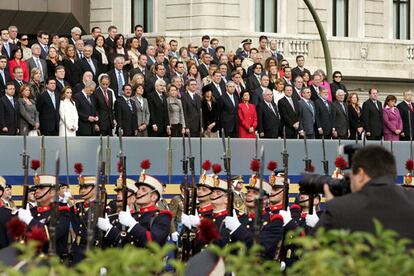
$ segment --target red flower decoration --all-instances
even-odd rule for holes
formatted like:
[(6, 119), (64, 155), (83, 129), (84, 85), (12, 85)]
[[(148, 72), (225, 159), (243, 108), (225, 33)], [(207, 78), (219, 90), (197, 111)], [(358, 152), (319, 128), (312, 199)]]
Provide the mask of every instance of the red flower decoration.
[(199, 232), (197, 233), (198, 239), (204, 242), (205, 243), (209, 243), (215, 240), (221, 239), (220, 238), (220, 234), (215, 224), (212, 220), (203, 218), (200, 222), (199, 228)]
[(268, 170), (273, 172), (273, 171), (277, 169), (277, 162), (272, 160), (268, 162), (267, 168)]
[(260, 161), (256, 159), (253, 159), (250, 164), (250, 169), (254, 172), (258, 172), (260, 169)]
[(414, 161), (412, 159), (408, 159), (406, 162), (406, 165), (405, 166), (408, 171), (412, 171), (414, 168)]
[(220, 173), (222, 169), (220, 164), (214, 164), (212, 165), (213, 171), (213, 173), (216, 174), (216, 175)]
[(37, 249), (39, 250), (48, 242), (48, 238), (46, 234), (45, 229), (42, 227), (35, 226), (31, 228), (31, 231), (27, 232), (26, 236), (28, 240), (30, 240), (37, 241), (38, 243)]
[(31, 169), (32, 169), (36, 171), (40, 166), (40, 161), (38, 160), (31, 160)]
[(151, 162), (147, 159), (145, 160), (143, 160), (140, 165), (143, 170), (146, 170), (150, 168), (151, 164)]
[(119, 173), (121, 173), (123, 168), (122, 169), (122, 164), (119, 160), (117, 164), (117, 169)]
[(83, 171), (83, 164), (79, 162), (77, 163), (75, 163), (74, 166), (75, 172), (80, 175)]
[(212, 165), (211, 162), (212, 161), (206, 160), (205, 160), (202, 165), (203, 170), (208, 171), (210, 170)]
[(26, 225), (22, 222), (17, 217), (13, 217), (7, 224), (7, 228), (8, 232), (12, 237), (15, 241), (22, 237), (26, 229)]
[(341, 170), (345, 170), (348, 165), (346, 161), (343, 157), (344, 156), (338, 156), (335, 160), (335, 166)]

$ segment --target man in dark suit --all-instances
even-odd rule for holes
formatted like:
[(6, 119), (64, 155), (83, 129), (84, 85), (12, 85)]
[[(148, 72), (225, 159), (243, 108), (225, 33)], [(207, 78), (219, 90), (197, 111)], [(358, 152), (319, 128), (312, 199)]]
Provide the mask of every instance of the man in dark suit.
[(302, 88), (302, 98), (299, 102), (299, 120), (300, 124), (299, 129), (299, 133), (303, 138), (305, 134), (307, 139), (315, 139), (315, 128), (317, 124), (316, 117), (316, 111), (315, 106), (312, 100), (310, 100), (311, 96), (311, 92), (309, 88), (305, 87), (306, 88)]
[(84, 48), (85, 44), (83, 40), (80, 39), (75, 42), (75, 51), (77, 59), (78, 60), (80, 61), (81, 60), (84, 58)]
[(278, 138), (279, 136), (280, 121), (279, 117), (280, 117), (277, 106), (272, 100), (273, 96), (272, 90), (266, 89), (263, 95), (264, 100), (259, 103), (257, 107), (258, 121), (258, 131), (261, 138)]
[(383, 121), (382, 106), (381, 102), (377, 100), (378, 96), (378, 90), (375, 88), (371, 88), (369, 91), (369, 99), (364, 102), (362, 108), (362, 117), (364, 124), (365, 133), (368, 140), (381, 140), (383, 133)]
[(1, 50), (1, 55), (2, 55), (6, 56), (9, 61), (12, 57), (12, 53), (17, 47), (17, 45), (10, 43), (9, 38), (9, 30), (5, 28), (0, 30), (0, 39), (3, 45), (2, 49)]
[(56, 90), (60, 95), (66, 85), (67, 86), (71, 86), (70, 85), (66, 80), (65, 82), (65, 69), (63, 66), (59, 65), (55, 68), (56, 87)]
[(114, 48), (114, 39), (117, 33), (117, 27), (112, 25), (110, 26), (109, 26), (107, 30), (108, 36), (105, 40), (105, 45), (106, 45), (108, 49), (110, 49)]
[(84, 89), (85, 85), (86, 82), (89, 81), (93, 80), (93, 76), (92, 72), (88, 71), (87, 71), (83, 73), (82, 81), (77, 84), (76, 85), (73, 89), (73, 95), (74, 95), (81, 92)]
[(235, 92), (236, 84), (232, 81), (228, 81), (226, 85), (226, 90), (223, 94), (221, 98), (221, 125), (224, 130), (226, 137), (230, 136), (230, 137), (234, 138), (238, 137), (238, 108), (239, 98)]
[(131, 98), (132, 90), (132, 86), (129, 84), (125, 84), (122, 89), (123, 93), (121, 97), (118, 97), (115, 103), (115, 116), (117, 124), (117, 128), (116, 132), (118, 136), (122, 128), (122, 136), (136, 136), (138, 131), (137, 112), (136, 106), (135, 102)]
[(161, 137), (166, 137), (166, 130), (168, 123), (168, 113), (165, 93), (166, 89), (166, 84), (164, 80), (160, 79), (155, 82), (155, 90), (148, 92), (148, 104), (150, 113), (150, 117), (149, 132), (150, 136)]
[(110, 135), (111, 137), (115, 119), (114, 114), (114, 104), (115, 98), (114, 100), (115, 95), (113, 90), (109, 88), (110, 80), (109, 75), (103, 74), (100, 80), (99, 86), (94, 93), (95, 104), (97, 115), (99, 119), (98, 123), (100, 134), (104, 136)]
[(17, 101), (14, 97), (15, 91), (14, 83), (8, 82), (6, 85), (5, 95), (0, 98), (0, 135), (15, 135), (19, 134), (20, 123), (20, 119), (19, 106)]
[(23, 71), (22, 67), (18, 66), (17, 66), (13, 68), (13, 72), (14, 78), (13, 82), (15, 86), (15, 90), (16, 92), (14, 96), (16, 98), (18, 98), (20, 91), (21, 86), (26, 83), (23, 79)]
[(212, 81), (209, 85), (214, 97), (217, 100), (215, 101), (220, 101), (221, 97), (225, 92), (226, 90), (226, 86), (224, 82), (221, 77), (221, 74), (219, 70), (215, 70), (213, 74)]
[(312, 93), (311, 100), (316, 100), (319, 96), (319, 88), (321, 81), (322, 83), (322, 79), (321, 75), (318, 74), (314, 74), (312, 80), (313, 82), (311, 86), (310, 85), (311, 93)]
[(327, 100), (328, 96), (328, 91), (326, 87), (321, 88), (319, 98), (314, 102), (316, 111), (317, 123), (318, 121), (317, 130), (318, 131), (317, 136), (318, 138), (322, 138), (323, 135), (325, 139), (330, 139), (332, 134), (333, 122), (332, 104)]
[(200, 134), (200, 117), (201, 103), (201, 99), (199, 95), (195, 93), (197, 88), (197, 82), (194, 78), (187, 81), (186, 88), (186, 92), (183, 93), (181, 99), (184, 112), (184, 116), (186, 124), (187, 129), (189, 129), (191, 137), (198, 137)]
[(282, 127), (286, 128), (285, 129), (287, 139), (296, 139), (297, 137), (299, 126), (299, 106), (298, 101), (292, 98), (292, 92), (293, 90), (292, 86), (287, 85), (284, 89), (285, 97), (281, 98), (278, 103), (278, 107), (281, 117)]
[(57, 136), (59, 132), (59, 125), (60, 117), (59, 113), (60, 101), (60, 94), (55, 92), (56, 88), (56, 80), (51, 78), (46, 80), (46, 89), (39, 97), (36, 104), (37, 109), (39, 113), (40, 132), (44, 135)]
[(37, 34), (38, 45), (39, 44), (41, 48), (41, 51), (40, 58), (45, 59), (46, 59), (47, 55), (48, 55), (49, 35), (47, 32), (43, 31), (39, 31)]
[(134, 76), (134, 75), (139, 73), (144, 75), (145, 80), (149, 79), (151, 76), (150, 70), (148, 70), (147, 65), (148, 58), (147, 55), (143, 54), (141, 54), (138, 59), (138, 66), (135, 68), (130, 70), (130, 74), (131, 80)]
[(252, 91), (250, 91), (250, 102), (256, 106), (261, 102), (263, 101), (263, 93), (268, 89), (269, 83), (269, 77), (266, 75), (262, 75), (261, 78), (261, 86)]
[(94, 81), (87, 81), (84, 88), (81, 92), (74, 95), (74, 99), (76, 103), (76, 107), (79, 115), (78, 129), (76, 133), (77, 136), (89, 136), (96, 135), (94, 134), (100, 130), (98, 124), (99, 118), (96, 112), (95, 101), (93, 95), (96, 85)]
[(138, 50), (141, 54), (145, 54), (148, 47), (148, 43), (147, 39), (143, 36), (144, 30), (142, 25), (138, 24), (139, 25), (135, 25), (134, 30), (135, 36), (139, 41), (140, 48), (139, 46)]
[(211, 61), (211, 55), (208, 53), (204, 53), (201, 55), (201, 59), (202, 63), (198, 66), (198, 70), (200, 74), (201, 78), (202, 79), (208, 76), (208, 72)]
[(294, 78), (292, 98), (297, 100), (297, 101), (301, 100), (302, 96), (301, 97), (301, 93), (303, 86), (303, 78), (300, 76), (296, 76), (295, 80)]
[[(372, 233), (376, 233), (376, 228), (373, 220), (375, 219), (379, 221), (384, 229), (390, 229), (396, 231), (399, 238), (406, 238), (414, 242), (414, 233), (412, 230), (414, 226), (414, 190), (410, 188), (404, 188), (396, 184), (397, 170), (395, 158), (391, 153), (381, 146), (370, 145), (358, 150), (353, 156), (352, 168), (350, 172), (351, 189), (352, 193), (329, 200), (326, 205), (326, 210), (322, 215), (315, 228), (323, 227), (327, 230), (334, 229), (344, 229), (352, 231), (362, 231)], [(331, 193), (328, 198), (332, 198)]]
[(108, 75), (110, 79), (110, 87), (114, 92), (116, 97), (122, 97), (123, 93), (122, 89), (124, 85), (128, 83), (129, 78), (128, 77), (128, 73), (124, 68), (125, 61), (124, 57), (120, 56), (117, 56), (114, 60), (114, 69), (113, 69), (108, 72)]
[(251, 66), (253, 74), (250, 75), (247, 79), (247, 84), (246, 86), (249, 91), (254, 91), (255, 89), (260, 87), (260, 82), (263, 69), (263, 67), (261, 63), (256, 63)]
[(292, 79), (295, 80), (296, 76), (303, 76), (303, 75), (305, 72), (308, 73), (309, 76), (311, 76), (311, 74), (309, 70), (304, 67), (305, 59), (303, 55), (300, 55), (296, 56), (296, 62), (297, 66), (293, 68), (292, 69)]
[(345, 97), (345, 93), (342, 89), (338, 89), (336, 95), (336, 101), (332, 105), (332, 112), (333, 122), (332, 137), (339, 139), (348, 139), (350, 135), (349, 125), (348, 108), (344, 101)]
[(7, 57), (3, 55), (1, 55), (0, 58), (0, 97), (1, 97), (5, 95), (6, 85), (11, 79), (10, 77), (9, 70), (6, 69), (7, 65)]
[(97, 79), (100, 73), (99, 70), (98, 66), (98, 62), (96, 59), (92, 58), (93, 48), (91, 45), (86, 45), (84, 48), (84, 58), (81, 59), (80, 62), (82, 73), (89, 71), (93, 73), (93, 79), (95, 83), (98, 83)]
[[(402, 133), (403, 131), (404, 135), (405, 136), (401, 135), (400, 139), (405, 141), (409, 141), (410, 139), (410, 129), (411, 131), (412, 138), (414, 138), (414, 105), (412, 101), (413, 99), (413, 92), (410, 90), (406, 90), (403, 95), (404, 99), (404, 101), (403, 101), (396, 106), (399, 110), (400, 114), (403, 124), (403, 128)], [(410, 121), (411, 123), (411, 128), (410, 125)]]
[(152, 77), (148, 79), (146, 87), (147, 91), (152, 91), (154, 88), (155, 82), (158, 80), (165, 80), (163, 81), (167, 84), (169, 83), (169, 79), (166, 76), (166, 70), (164, 65), (162, 64), (155, 64), (155, 68), (154, 66), (155, 71), (155, 75)]
[(32, 57), (27, 60), (27, 61), (29, 72), (30, 75), (32, 69), (35, 68), (39, 68), (41, 71), (41, 81), (44, 82), (48, 75), (47, 69), (47, 65), (45, 60), (40, 58), (41, 50), (41, 49), (40, 45), (36, 43), (31, 46), (32, 56)]

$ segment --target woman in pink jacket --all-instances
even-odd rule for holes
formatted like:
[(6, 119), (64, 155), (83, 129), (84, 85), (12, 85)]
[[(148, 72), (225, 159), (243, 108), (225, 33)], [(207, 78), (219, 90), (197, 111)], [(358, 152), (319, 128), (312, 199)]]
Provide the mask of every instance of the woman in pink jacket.
[(398, 108), (396, 108), (396, 104), (397, 100), (395, 96), (391, 95), (388, 95), (385, 100), (383, 112), (384, 132), (384, 140), (389, 141), (399, 141), (402, 133), (402, 120)]

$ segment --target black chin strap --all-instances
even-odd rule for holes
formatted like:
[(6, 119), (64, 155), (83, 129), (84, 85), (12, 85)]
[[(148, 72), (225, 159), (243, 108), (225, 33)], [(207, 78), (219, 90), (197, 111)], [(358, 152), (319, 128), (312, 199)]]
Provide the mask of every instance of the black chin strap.
[(211, 202), (212, 201), (219, 199), (227, 194), (223, 193), (223, 194), (215, 198), (210, 198)]
[(156, 191), (154, 188), (153, 190), (152, 190), (141, 195), (136, 198), (139, 199), (143, 197)]
[(86, 198), (92, 191), (94, 187), (95, 186), (91, 186), (91, 188), (86, 194), (82, 196), (82, 198)]
[(35, 197), (36, 200), (40, 200), (41, 199), (45, 196), (46, 196), (47, 193), (49, 193), (52, 187), (49, 187), (49, 188), (44, 194), (39, 197)]
[(270, 194), (269, 197), (269, 198), (274, 197), (282, 193), (284, 190), (283, 189), (278, 192), (274, 194)]
[(198, 198), (203, 198), (212, 194), (212, 192), (209, 193), (201, 196), (199, 196), (197, 195)]

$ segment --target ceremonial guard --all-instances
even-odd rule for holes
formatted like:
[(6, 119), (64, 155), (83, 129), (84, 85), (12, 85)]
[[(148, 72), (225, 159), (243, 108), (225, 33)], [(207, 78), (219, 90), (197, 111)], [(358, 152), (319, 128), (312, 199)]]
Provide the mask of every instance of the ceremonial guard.
[[(126, 227), (126, 232), (115, 226), (111, 226), (111, 228), (106, 230), (105, 238), (108, 244), (131, 243), (138, 247), (143, 247), (149, 242), (156, 242), (162, 246), (165, 244), (170, 233), (171, 222), (173, 215), (171, 211), (167, 210), (158, 211), (156, 205), (163, 193), (162, 183), (155, 178), (145, 173), (145, 170), (150, 168), (150, 160), (145, 160), (141, 162), (141, 167), (143, 170), (136, 185), (138, 189), (137, 193), (137, 204), (139, 204), (141, 208), (137, 214), (132, 214), (128, 207), (126, 211), (121, 211), (119, 214), (119, 223)], [(103, 224), (102, 219), (98, 219), (98, 224)], [(106, 225), (108, 226), (108, 221), (106, 218)], [(125, 238), (125, 242), (121, 241)]]
[(243, 177), (239, 175), (240, 176), (233, 177), (232, 182), (233, 186), (234, 198), (234, 209), (235, 209), (240, 213), (246, 213), (246, 209), (245, 202), (246, 196), (245, 192), (242, 191), (244, 182)]
[[(96, 176), (82, 176), (83, 168), (82, 163), (77, 163), (73, 166), (75, 167), (75, 171), (78, 175), (79, 190), (79, 194), (81, 198), (72, 208), (72, 217), (71, 221), (75, 236), (74, 240), (72, 244), (72, 263), (76, 264), (81, 261), (85, 258), (85, 252), (87, 248), (88, 238), (88, 223), (90, 216), (91, 208), (90, 210), (91, 203), (95, 200), (97, 193), (95, 186), (96, 182)], [(96, 236), (92, 238), (96, 241)], [(91, 233), (95, 233), (98, 231), (94, 231)]]
[[(70, 222), (70, 208), (67, 206), (56, 206), (59, 202), (55, 202), (56, 194), (56, 185), (60, 185), (57, 182), (56, 176), (52, 175), (41, 174), (39, 175), (35, 174), (34, 178), (35, 192), (35, 198), (38, 206), (31, 209), (20, 208), (18, 212), (18, 218), (28, 226), (27, 233), (36, 232), (36, 229), (43, 229), (41, 231), (48, 242), (43, 247), (43, 253), (57, 254), (63, 262), (67, 262), (69, 258), (68, 251), (68, 241)], [(50, 252), (53, 247), (57, 252)], [(55, 246), (49, 243), (55, 241)]]
[[(111, 224), (115, 224), (119, 222), (118, 217), (119, 212), (122, 210), (123, 199), (122, 184), (122, 177), (120, 176), (117, 180), (116, 186), (114, 190), (116, 193), (116, 199), (110, 202), (114, 202), (115, 208), (107, 206), (107, 212), (109, 220)], [(138, 190), (133, 179), (127, 178), (126, 177), (127, 192), (128, 194), (127, 205), (131, 212), (131, 213), (135, 213), (138, 209), (136, 203), (136, 194)], [(102, 229), (99, 222), (102, 218), (98, 220), (98, 226), (102, 231), (106, 231), (109, 229)]]
[(176, 232), (181, 233), (182, 229), (182, 227), (181, 218), (183, 213), (184, 207), (183, 203), (184, 197), (185, 188), (183, 183), (181, 183), (180, 186), (180, 195), (177, 195), (172, 198), (169, 204), (169, 208), (173, 214), (174, 215), (172, 227), (171, 231), (172, 233)]
[(211, 176), (208, 176), (207, 173), (211, 168), (211, 163), (208, 159), (202, 163), (203, 172), (200, 176), (199, 181), (197, 185), (197, 198), (199, 203), (197, 211), (200, 218), (208, 218), (212, 216), (213, 211), (213, 207), (211, 203), (210, 196), (212, 193), (212, 188), (214, 187), (215, 179), (215, 175)]
[(273, 214), (262, 208), (258, 214), (258, 205), (259, 200), (264, 201), (258, 197), (260, 197), (260, 182), (262, 181), (262, 186), (264, 195), (269, 196), (272, 192), (272, 187), (267, 181), (261, 180), (258, 174), (260, 167), (260, 160), (254, 159), (251, 164), (251, 168), (254, 173), (251, 177), (247, 187), (246, 203), (247, 213), (238, 217), (234, 215), (225, 217), (225, 226), (230, 232), (231, 242), (239, 241), (244, 242), (247, 246), (251, 247), (256, 240), (264, 248), (263, 257), (267, 259), (274, 259), (276, 254), (276, 250), (283, 233), (283, 226), (287, 224), (292, 219), (286, 214)]

